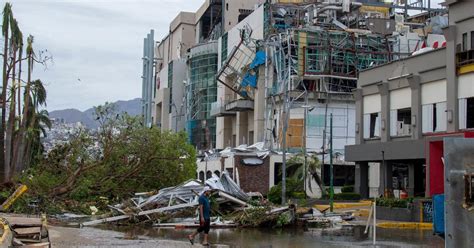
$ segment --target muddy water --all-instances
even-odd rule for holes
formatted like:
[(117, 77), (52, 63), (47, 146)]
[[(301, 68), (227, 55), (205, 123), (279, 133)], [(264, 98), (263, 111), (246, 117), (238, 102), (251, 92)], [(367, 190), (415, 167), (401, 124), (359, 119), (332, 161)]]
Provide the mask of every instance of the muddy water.
[[(349, 227), (338, 230), (325, 229), (313, 229), (309, 230), (297, 229), (281, 229), (277, 230), (273, 229), (212, 229), (210, 235), (210, 243), (225, 245), (232, 247), (269, 247), (273, 248), (286, 247), (365, 247), (372, 246), (372, 238), (364, 233), (364, 227), (360, 226)], [(428, 230), (419, 230), (387, 229), (377, 228), (377, 247), (444, 247), (444, 240), (432, 235), (432, 231)], [(123, 237), (114, 235), (113, 239), (140, 240), (146, 237), (152, 240), (165, 240), (186, 241), (186, 235), (192, 232), (194, 229), (180, 229), (132, 227), (122, 227), (108, 226), (100, 228), (116, 231), (123, 234)]]

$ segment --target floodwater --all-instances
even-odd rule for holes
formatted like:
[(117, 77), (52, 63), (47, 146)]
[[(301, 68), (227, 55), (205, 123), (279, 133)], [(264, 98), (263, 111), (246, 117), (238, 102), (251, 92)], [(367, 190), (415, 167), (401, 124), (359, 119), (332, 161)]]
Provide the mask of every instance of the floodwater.
[[(213, 244), (217, 244), (232, 247), (256, 247), (261, 248), (298, 247), (372, 247), (372, 237), (364, 233), (365, 226), (353, 226), (340, 229), (265, 229), (258, 229), (250, 228), (242, 229), (238, 228), (232, 229), (211, 229), (209, 240)], [(444, 247), (444, 241), (440, 238), (433, 235), (431, 230), (389, 229), (377, 228), (377, 243), (376, 247)], [(100, 228), (114, 231), (123, 234), (123, 237), (114, 236), (110, 238), (122, 238), (128, 240), (141, 240), (145, 239), (159, 240), (187, 241), (186, 236), (191, 233), (194, 229), (183, 229), (140, 227), (124, 227), (109, 226)], [(196, 243), (200, 241), (196, 238)]]

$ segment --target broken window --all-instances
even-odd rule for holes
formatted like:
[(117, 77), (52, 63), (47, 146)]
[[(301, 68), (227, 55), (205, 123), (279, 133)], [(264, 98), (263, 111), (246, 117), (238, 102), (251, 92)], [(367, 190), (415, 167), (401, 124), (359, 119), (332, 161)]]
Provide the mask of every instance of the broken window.
[(471, 31), (471, 50), (474, 50), (474, 31)]
[(468, 174), (464, 175), (465, 188), (464, 207), (467, 208), (471, 208), (474, 204), (474, 174)]
[(437, 132), (446, 131), (446, 102), (439, 102), (441, 103), (426, 104), (422, 106), (422, 129), (423, 133), (430, 133)]
[(459, 99), (459, 128), (462, 129), (470, 129), (474, 128), (474, 97), (470, 97), (472, 98), (465, 98)]
[(462, 38), (462, 49), (463, 53), (465, 51), (467, 51), (467, 33), (463, 33)]
[(379, 125), (380, 127), (379, 113), (373, 113), (371, 114), (370, 115), (370, 138), (379, 137)]
[(391, 121), (391, 131), (390, 129), (391, 136), (401, 136), (410, 135), (411, 133), (411, 108), (403, 108), (405, 109), (391, 110), (390, 123)]
[(364, 138), (376, 138), (380, 137), (380, 113), (372, 113), (370, 114), (365, 114), (364, 117)]
[(471, 98), (463, 98), (459, 99), (459, 128), (462, 129), (470, 129), (474, 128), (474, 97), (469, 97)]

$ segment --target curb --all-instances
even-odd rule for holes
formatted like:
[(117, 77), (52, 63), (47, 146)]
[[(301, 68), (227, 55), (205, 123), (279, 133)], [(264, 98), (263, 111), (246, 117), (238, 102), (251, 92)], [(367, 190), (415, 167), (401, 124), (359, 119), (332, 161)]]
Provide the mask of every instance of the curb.
[(421, 230), (433, 229), (433, 224), (431, 223), (427, 223), (409, 222), (383, 222), (377, 224), (377, 227), (391, 229), (423, 229)]

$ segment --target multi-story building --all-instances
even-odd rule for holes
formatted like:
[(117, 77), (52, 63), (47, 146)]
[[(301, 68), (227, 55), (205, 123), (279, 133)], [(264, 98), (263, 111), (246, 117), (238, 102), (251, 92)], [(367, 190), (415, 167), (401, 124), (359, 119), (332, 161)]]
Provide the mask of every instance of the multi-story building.
[(200, 8), (194, 13), (182, 12), (171, 22), (169, 34), (155, 47), (155, 86), (153, 92), (152, 123), (164, 130), (180, 131), (187, 130), (190, 142), (200, 150), (206, 150), (215, 148), (215, 132), (216, 120), (210, 113), (211, 103), (217, 100), (217, 83), (215, 79), (215, 74), (217, 70), (217, 40), (220, 36), (252, 12), (257, 0), (245, 1), (206, 0)]
[(449, 25), (443, 29), (446, 40), (445, 46), (360, 72), (358, 86), (355, 91), (356, 103), (356, 144), (346, 147), (346, 160), (356, 162), (356, 190), (366, 197), (372, 196), (395, 190), (406, 190), (410, 196), (429, 196), (443, 192), (443, 138), (454, 136), (473, 137), (474, 115), (474, 16), (471, 10), (474, 8), (474, 1), (448, 1), (449, 9)]
[[(153, 122), (165, 130), (186, 130), (190, 141), (201, 152), (214, 149), (213, 157), (198, 163), (198, 177), (204, 180), (214, 173), (229, 170), (234, 177), (239, 173), (246, 182), (242, 186), (243, 190), (265, 192), (281, 179), (282, 161), (281, 153), (286, 150), (292, 154), (308, 152), (317, 155), (322, 162), (323, 178), (328, 185), (329, 149), (329, 140), (333, 145), (332, 155), (336, 173), (335, 185), (354, 184), (354, 165), (344, 160), (345, 154), (344, 145), (356, 143), (356, 106), (352, 90), (356, 88), (359, 71), (405, 57), (420, 48), (425, 32), (422, 24), (411, 23), (405, 25), (404, 19), (393, 11), (401, 6), (372, 1), (357, 2), (349, 1), (334, 1), (330, 3), (323, 3), (304, 1), (223, 1), (206, 1), (196, 13), (181, 13), (172, 23), (169, 35), (156, 47), (156, 96), (154, 100)], [(239, 147), (223, 155), (219, 151)], [(332, 116), (333, 135), (328, 134)]]

